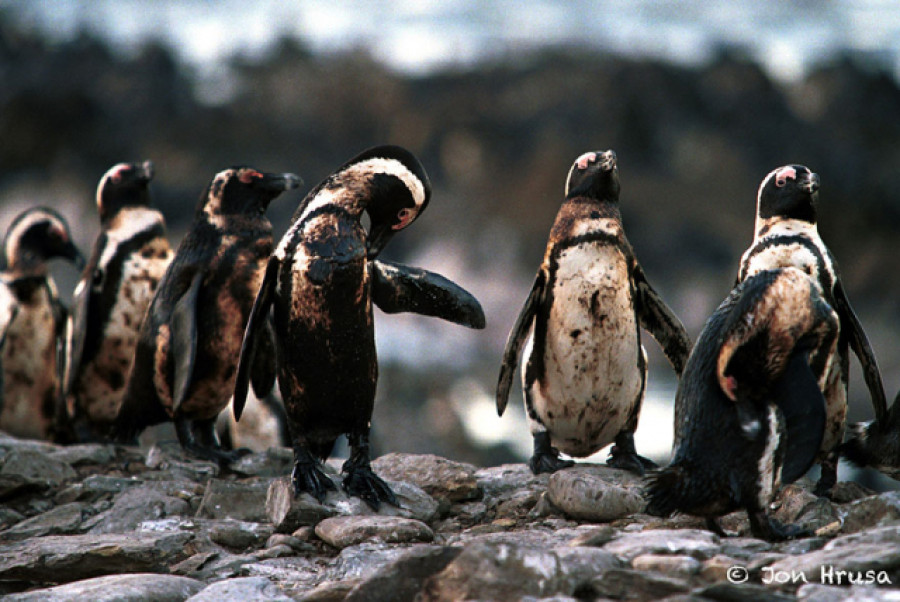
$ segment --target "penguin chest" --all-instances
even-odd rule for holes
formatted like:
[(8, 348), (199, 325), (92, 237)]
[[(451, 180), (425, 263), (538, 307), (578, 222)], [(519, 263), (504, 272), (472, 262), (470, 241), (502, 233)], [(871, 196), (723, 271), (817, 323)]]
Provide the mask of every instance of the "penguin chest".
[(288, 282), (281, 281), (276, 311), (276, 335), (279, 347), (279, 378), (286, 407), (293, 420), (305, 422), (302, 429), (338, 433), (370, 420), (374, 399), (377, 371), (369, 275), (362, 241), (352, 237), (343, 241), (348, 246), (343, 252), (317, 253), (320, 249), (306, 245), (298, 245), (289, 267)]
[(19, 301), (15, 316), (8, 328), (2, 352), (3, 386), (2, 414), (0, 414), (0, 428), (15, 435), (30, 438), (43, 438), (47, 436), (53, 410), (52, 406), (58, 383), (56, 365), (56, 324), (50, 296), (45, 288), (41, 287), (28, 299)]
[(583, 243), (561, 252), (551, 290), (551, 300), (544, 339), (540, 341), (540, 328), (536, 327), (532, 352), (542, 354), (543, 374), (532, 386), (534, 409), (551, 434), (552, 441), (563, 452), (577, 456), (589, 455), (612, 441), (624, 426), (641, 396), (644, 378), (640, 345), (627, 260), (618, 247), (601, 243)]
[(118, 412), (124, 390), (132, 365), (140, 327), (157, 286), (172, 258), (172, 253), (165, 239), (158, 239), (149, 243), (142, 249), (129, 255), (122, 264), (122, 273), (112, 306), (102, 330), (100, 347), (94, 359), (86, 365), (79, 381), (79, 401), (92, 421), (108, 422), (113, 420)]

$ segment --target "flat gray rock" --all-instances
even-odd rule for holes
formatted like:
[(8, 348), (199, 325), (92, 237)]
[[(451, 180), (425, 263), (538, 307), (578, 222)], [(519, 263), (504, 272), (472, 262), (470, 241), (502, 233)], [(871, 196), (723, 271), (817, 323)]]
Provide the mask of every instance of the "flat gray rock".
[(51, 487), (58, 486), (77, 477), (77, 473), (68, 463), (54, 459), (46, 454), (32, 450), (25, 449), (11, 451), (3, 459), (0, 469), (0, 475), (15, 475), (24, 478), (28, 483), (45, 484)]
[(892, 491), (856, 500), (844, 506), (844, 517), (841, 532), (846, 533), (853, 533), (865, 529), (880, 526), (884, 524), (896, 523), (900, 517), (900, 491)]
[(168, 572), (168, 566), (184, 558), (186, 545), (192, 535), (185, 533), (148, 533), (138, 532), (126, 534), (95, 534), (39, 537), (16, 543), (0, 545), (0, 580), (47, 582), (67, 582), (110, 574), (157, 572)]
[(76, 533), (82, 524), (84, 508), (82, 503), (70, 503), (58, 507), (18, 523), (9, 529), (0, 533), (0, 541), (16, 541), (28, 538), (49, 535)]
[(213, 479), (209, 481), (197, 512), (197, 517), (212, 518), (232, 518), (238, 520), (261, 522), (268, 520), (266, 513), (266, 498), (269, 485), (268, 481), (261, 480), (251, 481), (228, 481), (217, 479)]
[(442, 570), (461, 553), (460, 549), (447, 546), (420, 545), (411, 548), (395, 560), (377, 570), (373, 575), (357, 584), (347, 595), (345, 602), (380, 602), (388, 599), (394, 602), (412, 602), (422, 589), (426, 579)]
[(703, 530), (682, 529), (678, 530), (664, 529), (649, 530), (633, 533), (624, 533), (603, 546), (604, 549), (630, 562), (635, 557), (646, 554), (674, 554), (685, 555), (700, 559), (710, 558), (717, 553), (721, 545), (719, 538), (713, 533)]
[(375, 459), (372, 463), (373, 470), (384, 479), (394, 481), (407, 481), (416, 485), (429, 495), (439, 500), (442, 498), (451, 502), (458, 502), (477, 498), (481, 496), (476, 475), (477, 469), (473, 465), (454, 461), (428, 454), (416, 454), (390, 453)]
[(204, 588), (204, 583), (185, 577), (171, 575), (145, 574), (137, 574), (113, 575), (88, 579), (54, 587), (9, 596), (3, 599), (12, 602), (80, 602), (86, 600), (94, 602), (181, 602)]
[(254, 602), (258, 601), (291, 602), (292, 598), (284, 594), (278, 587), (265, 577), (244, 577), (221, 581), (211, 584), (189, 598), (187, 602)]
[(113, 461), (116, 457), (115, 446), (111, 445), (97, 444), (85, 444), (81, 445), (63, 446), (47, 455), (53, 459), (74, 466), (93, 465), (106, 464)]
[(142, 522), (174, 516), (179, 517), (193, 514), (190, 504), (184, 499), (167, 494), (164, 488), (157, 488), (150, 483), (127, 489), (115, 497), (112, 507), (85, 522), (84, 528), (93, 533), (127, 533), (137, 528)]
[(226, 519), (213, 521), (209, 526), (207, 530), (211, 540), (233, 550), (244, 550), (248, 548), (259, 548), (273, 534), (274, 530), (272, 526), (253, 522)]
[(317, 535), (328, 544), (340, 549), (367, 541), (378, 541), (388, 543), (424, 542), (430, 541), (435, 537), (432, 531), (424, 522), (407, 518), (375, 515), (373, 516), (339, 516), (325, 519), (316, 525), (315, 530)]

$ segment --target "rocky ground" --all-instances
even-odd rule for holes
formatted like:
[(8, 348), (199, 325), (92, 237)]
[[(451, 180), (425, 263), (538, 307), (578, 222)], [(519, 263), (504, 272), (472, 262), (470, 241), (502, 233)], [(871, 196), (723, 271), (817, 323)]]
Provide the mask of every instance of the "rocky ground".
[(521, 464), (482, 468), (428, 455), (389, 454), (376, 459), (374, 469), (393, 485), (403, 508), (386, 507), (376, 514), (358, 500), (334, 492), (322, 505), (305, 495), (293, 501), (286, 479), (292, 461), (289, 449), (274, 449), (247, 457), (226, 474), (214, 465), (185, 458), (174, 444), (161, 443), (144, 450), (98, 445), (63, 447), (0, 436), (0, 592), (8, 600), (176, 600), (207, 601), (288, 600), (493, 600), (652, 599), (683, 600), (900, 600), (900, 492), (876, 495), (853, 483), (839, 483), (833, 503), (811, 495), (808, 483), (789, 486), (776, 504), (778, 519), (805, 524), (817, 535), (776, 545), (750, 537), (743, 513), (726, 516), (722, 525), (735, 536), (721, 538), (703, 529), (702, 521), (685, 516), (664, 520), (643, 514), (639, 478), (605, 466), (583, 465), (552, 475), (534, 476)]

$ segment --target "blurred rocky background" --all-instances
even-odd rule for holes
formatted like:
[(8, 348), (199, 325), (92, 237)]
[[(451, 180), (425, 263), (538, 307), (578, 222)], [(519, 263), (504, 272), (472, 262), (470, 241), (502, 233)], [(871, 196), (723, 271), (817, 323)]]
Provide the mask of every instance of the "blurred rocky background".
[[(161, 25), (150, 35), (122, 40), (155, 12), (139, 13), (132, 2), (128, 28), (107, 30), (77, 11), (109, 10), (110, 2), (0, 2), (0, 232), (24, 208), (41, 203), (59, 208), (73, 224), (79, 246), (87, 253), (99, 228), (93, 196), (99, 177), (116, 162), (152, 159), (157, 166), (152, 195), (168, 221), (173, 245), (180, 240), (203, 188), (215, 172), (237, 163), (302, 174), (309, 188), (358, 151), (382, 142), (405, 145), (420, 157), (432, 178), (436, 194), (423, 218), (392, 242), (385, 256), (442, 273), (472, 291), (482, 301), (489, 322), (486, 331), (472, 332), (418, 316), (376, 316), (382, 373), (374, 422), (379, 451), (433, 453), (485, 467), (524, 459), (531, 450), (517, 391), (505, 417), (496, 417), (492, 396), (504, 342), (539, 265), (571, 161), (587, 150), (614, 148), (619, 156), (625, 229), (649, 278), (696, 338), (705, 320), (733, 285), (739, 256), (751, 241), (757, 186), (770, 170), (785, 163), (803, 163), (821, 175), (820, 230), (842, 268), (845, 287), (877, 353), (889, 397), (900, 388), (900, 279), (895, 277), (900, 253), (900, 89), (891, 65), (881, 54), (834, 45), (820, 60), (801, 64), (788, 52), (765, 62), (745, 44), (720, 39), (699, 62), (674, 60), (663, 51), (629, 55), (613, 44), (527, 44), (528, 29), (507, 49), (471, 60), (464, 47), (445, 48), (446, 62), (420, 69), (399, 67), (384, 59), (383, 48), (351, 43), (324, 51), (279, 23), (284, 14), (273, 8), (269, 42), (252, 52), (237, 49), (203, 68), (186, 59)], [(670, 449), (674, 376), (650, 337), (644, 341), (651, 356), (650, 393), (638, 438), (639, 450), (664, 462)], [(851, 420), (872, 416), (867, 394), (855, 362), (851, 390)], [(268, 211), (278, 235), (284, 232), (302, 194), (285, 195)], [(68, 299), (77, 276), (66, 266), (56, 266), (60, 291)], [(438, 40), (419, 39), (401, 53), (408, 59), (433, 50)], [(200, 21), (187, 35), (221, 42), (230, 32), (204, 29)], [(831, 2), (799, 3), (807, 16), (836, 10)], [(206, 3), (182, 2), (181, 18), (190, 22), (190, 8)], [(353, 4), (343, 4), (344, 20), (354, 20)], [(598, 11), (570, 19), (603, 20)], [(222, 2), (223, 10), (236, 10), (242, 3)], [(53, 31), (65, 19), (65, 32)]]

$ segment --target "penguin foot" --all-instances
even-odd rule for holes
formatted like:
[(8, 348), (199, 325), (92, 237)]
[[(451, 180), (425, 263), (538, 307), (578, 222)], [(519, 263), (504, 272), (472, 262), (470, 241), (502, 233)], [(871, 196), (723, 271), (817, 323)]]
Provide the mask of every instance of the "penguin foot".
[(716, 535), (723, 538), (729, 537), (729, 533), (724, 530), (715, 518), (711, 517), (707, 517), (705, 521), (707, 529), (712, 532)]
[(814, 489), (814, 495), (830, 499), (837, 481), (837, 455), (830, 454), (821, 464), (821, 472), (820, 477)]
[(348, 495), (358, 497), (368, 504), (376, 512), (380, 506), (380, 502), (384, 502), (399, 508), (399, 503), (390, 487), (367, 466), (352, 466), (348, 468), (347, 474), (342, 483), (342, 487)]
[(813, 535), (812, 532), (797, 525), (786, 525), (771, 517), (762, 512), (748, 512), (748, 517), (750, 521), (751, 533), (755, 537), (769, 541), (782, 541), (792, 539), (799, 537), (807, 537)]
[(616, 444), (610, 449), (610, 454), (607, 460), (607, 465), (613, 467), (629, 471), (643, 477), (646, 471), (658, 468), (657, 464), (650, 460), (633, 452), (623, 451)]
[(221, 467), (226, 468), (233, 462), (240, 458), (240, 456), (231, 451), (227, 451), (217, 447), (203, 445), (194, 441), (182, 445), (183, 450), (194, 457), (216, 463)]
[(547, 453), (540, 453), (536, 452), (529, 460), (528, 464), (533, 474), (548, 473), (553, 473), (559, 470), (574, 466), (575, 461), (561, 459), (557, 451), (554, 449)]
[(574, 466), (574, 461), (560, 459), (558, 450), (552, 446), (549, 432), (545, 431), (533, 434), (533, 448), (534, 452), (528, 463), (533, 474), (548, 473), (553, 473), (562, 469)]
[(326, 495), (329, 490), (337, 490), (334, 482), (320, 469), (315, 462), (295, 462), (291, 477), (295, 498), (304, 492), (310, 493), (314, 497), (321, 503), (324, 502)]

